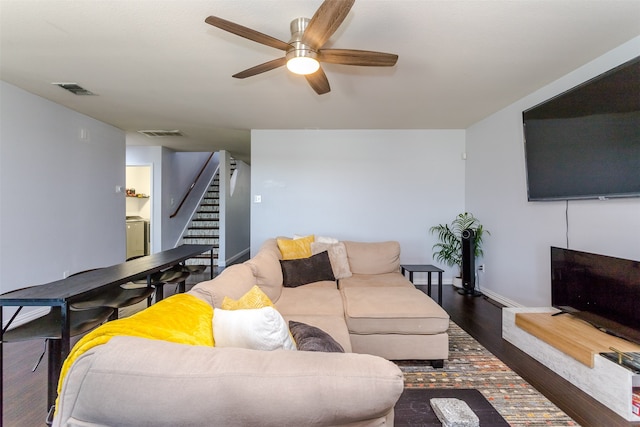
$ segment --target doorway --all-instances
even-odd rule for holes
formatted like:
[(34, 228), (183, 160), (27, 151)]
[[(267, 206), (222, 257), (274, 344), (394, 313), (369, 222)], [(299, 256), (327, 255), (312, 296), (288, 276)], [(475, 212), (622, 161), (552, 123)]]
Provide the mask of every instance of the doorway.
[(126, 258), (150, 254), (152, 241), (152, 221), (153, 215), (152, 195), (153, 191), (152, 186), (152, 167), (149, 165), (126, 165), (126, 223), (127, 239)]

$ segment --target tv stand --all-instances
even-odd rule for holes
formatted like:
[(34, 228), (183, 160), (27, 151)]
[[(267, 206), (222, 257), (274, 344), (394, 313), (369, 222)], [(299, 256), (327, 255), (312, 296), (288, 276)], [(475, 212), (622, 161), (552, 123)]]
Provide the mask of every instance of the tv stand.
[(640, 346), (605, 333), (572, 316), (552, 316), (557, 310), (550, 307), (542, 308), (503, 308), (503, 338), (528, 354), (609, 408), (628, 421), (640, 422), (640, 416), (632, 412), (632, 389), (640, 387), (640, 374), (624, 367), (600, 355), (601, 352), (610, 352), (609, 347), (612, 346), (622, 351), (635, 352), (640, 351)]

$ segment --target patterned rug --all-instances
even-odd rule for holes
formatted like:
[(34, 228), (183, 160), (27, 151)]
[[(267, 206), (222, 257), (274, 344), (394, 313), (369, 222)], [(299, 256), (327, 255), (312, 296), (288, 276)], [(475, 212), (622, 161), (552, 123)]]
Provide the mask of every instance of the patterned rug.
[(579, 426), (575, 422), (540, 393), (497, 358), (457, 325), (450, 321), (449, 334), (449, 345), (450, 349), (449, 360), (444, 362), (444, 369), (435, 369), (423, 361), (400, 361), (396, 362), (405, 375), (405, 388), (458, 388), (479, 390), (507, 422), (512, 426), (548, 427)]

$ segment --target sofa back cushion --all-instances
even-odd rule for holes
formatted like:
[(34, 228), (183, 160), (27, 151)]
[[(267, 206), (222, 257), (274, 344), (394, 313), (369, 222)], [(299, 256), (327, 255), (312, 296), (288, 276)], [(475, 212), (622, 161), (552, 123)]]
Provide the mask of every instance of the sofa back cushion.
[(283, 277), (280, 263), (281, 255), (275, 239), (268, 239), (262, 246), (256, 255), (244, 263), (250, 268), (255, 278), (257, 283), (269, 298), (274, 302), (278, 300), (282, 291)]
[(237, 300), (250, 290), (256, 283), (256, 278), (254, 277), (252, 269), (248, 266), (243, 264), (235, 264), (224, 269), (221, 274), (212, 280), (202, 282), (194, 286), (188, 293), (196, 296), (206, 301), (216, 308), (221, 308), (224, 298), (227, 297)]
[[(114, 337), (109, 343), (87, 352), (73, 365), (61, 395), (54, 425), (119, 426), (151, 425), (155, 426), (204, 425), (237, 426), (290, 426), (317, 425), (393, 425), (382, 418), (391, 411), (403, 390), (403, 374), (395, 364), (379, 357), (366, 354), (289, 351), (280, 350), (266, 352), (236, 348), (217, 348), (181, 345), (162, 341), (127, 337)], [(158, 396), (171, 396), (158, 404)]]
[(382, 274), (400, 271), (400, 245), (398, 241), (375, 242), (362, 242), (344, 241), (351, 271), (354, 274)]

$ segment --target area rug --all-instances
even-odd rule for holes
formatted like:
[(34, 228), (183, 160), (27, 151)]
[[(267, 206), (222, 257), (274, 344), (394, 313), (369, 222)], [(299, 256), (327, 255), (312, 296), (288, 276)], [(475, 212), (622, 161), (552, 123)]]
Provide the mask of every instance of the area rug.
[[(405, 388), (412, 389), (426, 388), (445, 389), (478, 389), (486, 399), (511, 426), (545, 427), (578, 426), (578, 424), (469, 335), (453, 322), (450, 322), (449, 332), (449, 360), (444, 362), (444, 369), (435, 369), (423, 361), (400, 361), (396, 362), (404, 374)], [(396, 420), (402, 423), (402, 418)]]

